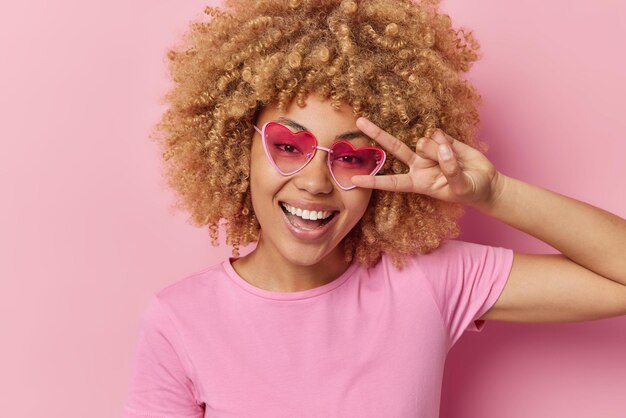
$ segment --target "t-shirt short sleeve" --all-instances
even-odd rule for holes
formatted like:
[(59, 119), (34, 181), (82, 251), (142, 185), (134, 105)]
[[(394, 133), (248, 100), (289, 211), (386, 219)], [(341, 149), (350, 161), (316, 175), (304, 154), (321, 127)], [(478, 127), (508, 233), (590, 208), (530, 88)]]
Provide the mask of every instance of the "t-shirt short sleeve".
[(413, 260), (421, 270), (431, 288), (433, 297), (440, 310), (444, 324), (448, 332), (450, 349), (466, 330), (480, 332), (485, 327), (485, 320), (477, 320), (495, 304), (505, 286), (512, 266), (514, 253), (511, 249), (455, 240), (446, 240), (439, 247), (428, 254), (417, 255)]
[(197, 401), (197, 393), (189, 372), (190, 368), (186, 358), (185, 352), (173, 323), (165, 308), (154, 294), (140, 321), (139, 334), (135, 352), (132, 374), (123, 413), (123, 418), (199, 418), (204, 416), (204, 410), (203, 405)]

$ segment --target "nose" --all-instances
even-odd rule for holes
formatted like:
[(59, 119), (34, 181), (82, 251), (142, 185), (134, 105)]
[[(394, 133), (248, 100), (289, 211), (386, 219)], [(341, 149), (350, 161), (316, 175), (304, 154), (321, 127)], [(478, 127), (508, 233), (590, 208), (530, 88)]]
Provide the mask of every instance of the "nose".
[(313, 158), (302, 170), (294, 175), (294, 183), (298, 189), (305, 190), (312, 194), (327, 194), (332, 192), (334, 185), (327, 163), (327, 152), (318, 149)]

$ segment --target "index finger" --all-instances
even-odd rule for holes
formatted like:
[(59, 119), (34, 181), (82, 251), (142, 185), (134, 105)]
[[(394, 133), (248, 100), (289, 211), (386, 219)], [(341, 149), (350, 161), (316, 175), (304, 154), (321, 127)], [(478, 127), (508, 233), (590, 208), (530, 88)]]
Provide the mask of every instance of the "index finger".
[(358, 128), (392, 154), (400, 161), (409, 166), (411, 166), (417, 156), (418, 155), (405, 144), (364, 117), (359, 117), (356, 122)]
[(358, 175), (352, 176), (351, 180), (354, 185), (358, 187), (365, 188), (376, 189), (395, 192), (410, 192), (414, 190), (414, 186), (410, 177), (406, 174), (398, 174), (394, 175)]

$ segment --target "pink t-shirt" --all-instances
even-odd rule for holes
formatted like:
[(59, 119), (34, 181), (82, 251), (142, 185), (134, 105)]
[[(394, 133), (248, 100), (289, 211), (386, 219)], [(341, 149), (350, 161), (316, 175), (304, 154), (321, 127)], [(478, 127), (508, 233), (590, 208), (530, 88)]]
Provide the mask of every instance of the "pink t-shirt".
[(135, 355), (134, 369), (124, 409), (124, 418), (186, 418), (207, 417), (234, 418), (355, 417), (438, 418), (444, 365), (447, 353), (466, 330), (481, 331), (485, 321), (475, 321), (497, 302), (506, 282), (513, 262), (513, 250), (448, 239), (431, 254), (414, 256), (403, 270), (396, 270), (386, 255), (374, 268), (366, 269), (354, 262), (340, 277), (325, 285), (300, 292), (274, 292), (255, 287), (236, 274), (229, 260), (201, 271), (165, 287), (153, 297), (142, 319)]

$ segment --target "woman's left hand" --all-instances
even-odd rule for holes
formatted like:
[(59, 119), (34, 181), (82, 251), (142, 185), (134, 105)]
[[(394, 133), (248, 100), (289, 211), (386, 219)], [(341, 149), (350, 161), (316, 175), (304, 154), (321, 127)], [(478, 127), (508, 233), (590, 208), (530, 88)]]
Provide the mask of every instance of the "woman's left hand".
[[(410, 192), (428, 195), (440, 200), (465, 204), (481, 209), (488, 207), (498, 195), (501, 181), (500, 175), (493, 164), (478, 150), (455, 139), (437, 129), (431, 138), (421, 138), (417, 143), (415, 152), (406, 145), (365, 118), (361, 117), (356, 122), (358, 128), (399, 160), (409, 167), (409, 172), (405, 174), (372, 176), (361, 175), (352, 177), (353, 184), (360, 187), (400, 192)], [(450, 153), (450, 159), (445, 159), (445, 149)]]

